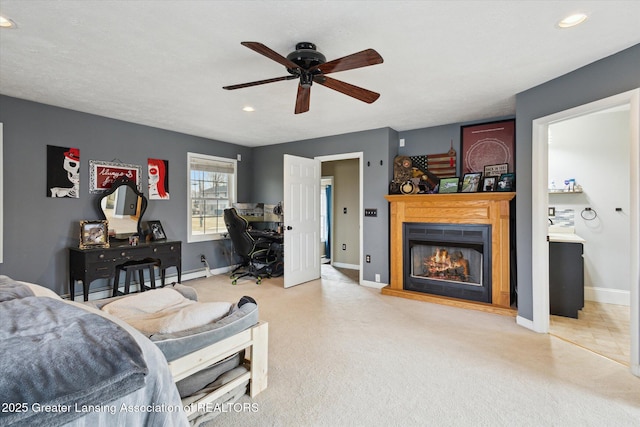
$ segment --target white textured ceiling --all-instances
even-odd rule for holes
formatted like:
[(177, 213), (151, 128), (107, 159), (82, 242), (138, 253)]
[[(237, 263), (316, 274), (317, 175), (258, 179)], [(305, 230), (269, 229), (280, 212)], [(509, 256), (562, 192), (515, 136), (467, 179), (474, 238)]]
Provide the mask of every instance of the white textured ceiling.
[[(186, 1), (1, 0), (0, 13), (18, 23), (16, 30), (0, 30), (0, 93), (11, 96), (80, 111), (247, 146), (259, 146), (384, 127), (400, 131), (515, 114), (515, 94), (631, 46), (640, 43), (640, 1)], [(294, 115), (297, 81), (291, 80), (231, 91), (222, 90), (222, 86), (288, 75), (284, 67), (240, 45), (240, 41), (258, 41), (286, 57), (300, 41), (311, 41), (330, 60), (369, 48), (377, 50), (384, 59), (384, 64), (337, 73), (330, 76), (381, 93), (379, 101), (367, 104), (316, 84), (312, 87), (310, 112)], [(559, 19), (577, 10), (589, 14), (588, 21), (575, 29), (560, 30), (555, 25)], [(257, 111), (247, 114), (240, 109), (251, 104)]]

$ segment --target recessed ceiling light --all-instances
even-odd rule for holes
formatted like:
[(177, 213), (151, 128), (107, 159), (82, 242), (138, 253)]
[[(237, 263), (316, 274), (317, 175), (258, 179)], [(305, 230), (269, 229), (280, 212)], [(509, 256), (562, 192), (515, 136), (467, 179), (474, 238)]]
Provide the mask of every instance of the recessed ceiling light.
[(4, 28), (11, 29), (16, 28), (16, 24), (11, 20), (2, 16), (0, 16), (0, 28)]
[(253, 112), (255, 111), (254, 107), (248, 106), (246, 106), (242, 108), (243, 111), (248, 112)]
[(573, 27), (582, 23), (587, 20), (587, 15), (582, 13), (576, 13), (578, 14), (573, 14), (566, 17), (560, 21), (557, 25), (561, 28), (568, 28)]

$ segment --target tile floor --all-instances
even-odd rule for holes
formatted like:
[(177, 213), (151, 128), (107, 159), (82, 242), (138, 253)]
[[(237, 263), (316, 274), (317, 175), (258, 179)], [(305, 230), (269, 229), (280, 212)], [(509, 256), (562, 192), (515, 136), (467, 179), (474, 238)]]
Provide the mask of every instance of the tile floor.
[(585, 307), (579, 312), (578, 319), (569, 318), (560, 316), (550, 316), (550, 333), (559, 338), (568, 341), (623, 364), (629, 366), (630, 362), (630, 311), (628, 306), (600, 303), (585, 300)]

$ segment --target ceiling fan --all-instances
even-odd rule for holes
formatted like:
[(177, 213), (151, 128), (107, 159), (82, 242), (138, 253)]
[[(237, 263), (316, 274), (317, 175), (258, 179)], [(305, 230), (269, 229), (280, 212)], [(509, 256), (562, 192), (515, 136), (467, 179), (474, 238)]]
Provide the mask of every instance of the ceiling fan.
[(316, 50), (316, 45), (309, 42), (303, 42), (296, 44), (296, 50), (285, 57), (262, 44), (257, 42), (241, 42), (241, 44), (285, 66), (290, 75), (223, 87), (223, 89), (232, 90), (286, 80), (299, 79), (295, 110), (295, 114), (303, 113), (309, 111), (310, 95), (310, 88), (314, 82), (367, 103), (374, 103), (381, 94), (326, 76), (331, 73), (359, 68), (382, 63), (383, 59), (375, 50), (369, 49), (327, 62), (325, 56)]

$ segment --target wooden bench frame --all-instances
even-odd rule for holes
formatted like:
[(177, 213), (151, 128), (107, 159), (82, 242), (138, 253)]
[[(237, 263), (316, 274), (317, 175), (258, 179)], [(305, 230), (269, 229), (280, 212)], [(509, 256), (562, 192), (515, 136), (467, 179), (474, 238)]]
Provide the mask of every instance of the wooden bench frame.
[(252, 327), (232, 336), (170, 362), (168, 364), (174, 380), (176, 382), (204, 369), (219, 361), (244, 349), (245, 353), (245, 363), (249, 371), (218, 389), (204, 396), (184, 409), (188, 418), (192, 419), (197, 413), (198, 406), (212, 402), (249, 379), (249, 396), (254, 397), (267, 388), (268, 372), (268, 323), (260, 321)]

